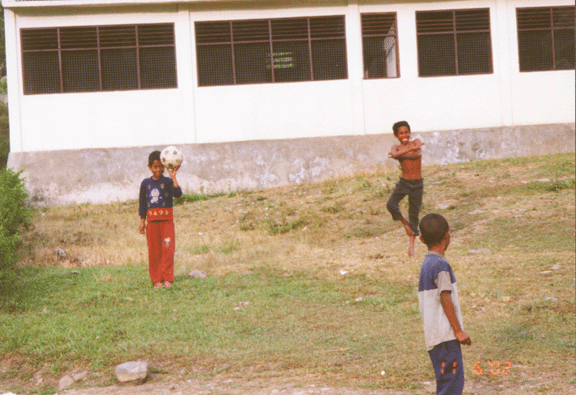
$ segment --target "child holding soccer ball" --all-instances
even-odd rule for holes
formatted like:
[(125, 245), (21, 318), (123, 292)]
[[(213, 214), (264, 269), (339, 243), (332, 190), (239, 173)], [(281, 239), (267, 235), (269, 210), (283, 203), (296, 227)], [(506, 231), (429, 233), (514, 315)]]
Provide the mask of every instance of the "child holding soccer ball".
[(139, 213), (141, 220), (139, 232), (147, 235), (149, 262), (149, 274), (154, 288), (171, 288), (174, 278), (175, 231), (173, 217), (173, 198), (182, 196), (182, 191), (176, 178), (176, 174), (179, 167), (168, 168), (169, 177), (163, 176), (164, 170), (160, 156), (160, 151), (154, 151), (148, 157), (148, 167), (152, 173), (152, 177), (142, 180), (139, 197)]

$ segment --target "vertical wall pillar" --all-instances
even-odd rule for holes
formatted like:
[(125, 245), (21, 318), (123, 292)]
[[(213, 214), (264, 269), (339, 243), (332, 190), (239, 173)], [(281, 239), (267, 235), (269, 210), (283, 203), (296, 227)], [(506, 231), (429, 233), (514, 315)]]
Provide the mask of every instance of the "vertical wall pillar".
[(12, 153), (24, 151), (24, 144), (21, 126), (21, 118), (20, 101), (22, 93), (22, 84), (21, 79), (22, 73), (20, 65), (20, 51), (16, 21), (16, 17), (13, 11), (9, 9), (4, 9), (5, 30), (6, 56), (8, 96), (9, 122), (10, 134), (10, 152)]
[(348, 6), (348, 11), (346, 17), (346, 35), (348, 68), (348, 76), (351, 87), (351, 105), (353, 128), (353, 135), (365, 135), (364, 109), (363, 80), (363, 59), (362, 48), (361, 25), (361, 19), (357, 0), (350, 0)]
[(496, 1), (495, 14), (492, 18), (494, 24), (492, 29), (493, 55), (494, 72), (500, 76), (500, 94), (502, 117), (502, 125), (514, 125), (514, 118), (512, 100), (512, 77), (511, 73), (512, 67), (519, 67), (511, 63), (511, 54), (514, 49), (512, 43), (516, 41), (512, 39), (517, 35), (512, 31), (512, 27), (516, 26), (515, 17), (511, 20), (514, 11), (514, 7), (509, 6), (508, 1)]
[(176, 47), (178, 83), (182, 105), (184, 124), (182, 125), (183, 141), (187, 144), (192, 144), (197, 142), (195, 125), (194, 108), (194, 89), (196, 70), (193, 54), (195, 53), (193, 44), (192, 29), (190, 21), (190, 14), (189, 5), (185, 4), (178, 4), (178, 11), (177, 22), (175, 27), (176, 33)]

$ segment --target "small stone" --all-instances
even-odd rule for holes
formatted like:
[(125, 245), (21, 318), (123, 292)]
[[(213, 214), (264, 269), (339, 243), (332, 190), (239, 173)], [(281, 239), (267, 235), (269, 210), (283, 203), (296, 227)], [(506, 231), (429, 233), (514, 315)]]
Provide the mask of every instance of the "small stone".
[(59, 260), (63, 260), (67, 259), (68, 256), (66, 251), (63, 249), (58, 248), (54, 250), (54, 251), (57, 256)]
[(202, 279), (207, 277), (207, 275), (204, 271), (200, 270), (194, 270), (188, 274), (189, 278), (198, 278)]
[(444, 210), (449, 208), (451, 206), (448, 204), (443, 204), (436, 206), (437, 209), (441, 209)]
[(83, 380), (87, 377), (88, 373), (87, 371), (81, 371), (72, 375), (72, 377), (75, 381), (79, 381)]
[(115, 372), (117, 379), (121, 382), (125, 382), (136, 381), (143, 382), (146, 378), (148, 374), (148, 365), (146, 362), (133, 361), (127, 362), (120, 365), (116, 366)]
[(68, 375), (66, 375), (60, 379), (59, 382), (58, 386), (59, 390), (62, 390), (69, 387), (75, 383), (75, 380), (71, 377)]
[(488, 249), (480, 249), (476, 250), (469, 250), (468, 253), (471, 254), (481, 254), (488, 253), (492, 252)]
[(544, 271), (540, 272), (540, 274), (548, 274), (553, 272), (551, 271)]
[(72, 274), (80, 274), (80, 272), (75, 270), (71, 271)]
[(239, 310), (244, 308), (248, 306), (251, 303), (248, 301), (244, 301), (246, 302), (239, 302), (234, 308), (234, 310)]
[(485, 212), (482, 210), (475, 210), (471, 212), (468, 212), (468, 214), (480, 214)]
[(552, 297), (545, 297), (544, 300), (553, 302), (557, 302), (558, 300), (556, 298)]
[(558, 270), (560, 269), (560, 265), (553, 265), (552, 268), (552, 270)]

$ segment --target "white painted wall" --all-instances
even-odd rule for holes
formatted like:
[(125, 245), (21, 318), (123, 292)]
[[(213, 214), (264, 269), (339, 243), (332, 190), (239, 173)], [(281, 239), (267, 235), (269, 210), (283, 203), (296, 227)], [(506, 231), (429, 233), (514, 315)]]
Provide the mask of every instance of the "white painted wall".
[[(20, 7), (5, 10), (11, 137), (11, 152), (218, 142), (383, 133), (391, 133), (391, 123), (401, 119), (409, 120), (414, 131), (424, 131), (574, 122), (574, 70), (566, 71), (519, 73), (515, 9), (519, 6), (554, 6), (575, 4), (565, 0), (405, 2), (395, 4), (388, 1), (342, 1), (328, 2), (321, 7), (288, 6), (250, 9), (246, 4), (234, 9), (223, 10), (221, 5), (174, 4), (91, 8), (70, 10), (55, 7), (45, 9)], [(35, 95), (23, 95), (19, 28), (35, 27), (144, 23), (175, 22), (178, 83), (177, 89)], [(207, 87), (198, 87), (196, 80), (194, 21), (331, 15), (346, 15), (348, 63), (349, 78), (345, 80)], [(489, 75), (418, 78), (415, 10), (474, 8), (490, 6), (494, 73)], [(363, 80), (360, 17), (361, 12), (398, 12), (400, 78)]]

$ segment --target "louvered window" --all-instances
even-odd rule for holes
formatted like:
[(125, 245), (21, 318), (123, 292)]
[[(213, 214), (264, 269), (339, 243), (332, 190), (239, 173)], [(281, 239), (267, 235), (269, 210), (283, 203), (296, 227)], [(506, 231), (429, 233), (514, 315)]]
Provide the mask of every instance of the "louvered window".
[(144, 25), (124, 25), (44, 28), (38, 29), (21, 29), (21, 36), (23, 57), (24, 93), (29, 94), (147, 89), (176, 87), (176, 68), (173, 24), (146, 24)]
[(204, 86), (265, 83), (343, 79), (347, 78), (344, 17), (340, 16), (321, 17), (195, 22), (198, 75), (198, 86)]
[(423, 77), (434, 76), (443, 76), (485, 74), (493, 73), (489, 9), (466, 9), (461, 10), (421, 11), (416, 13), (418, 45), (418, 55), (419, 75)]
[(557, 7), (517, 8), (518, 41), (520, 72), (575, 69), (575, 7)]
[(364, 78), (368, 79), (383, 78), (390, 78), (399, 77), (398, 43), (396, 13), (371, 13), (371, 14), (361, 14), (363, 49)]

